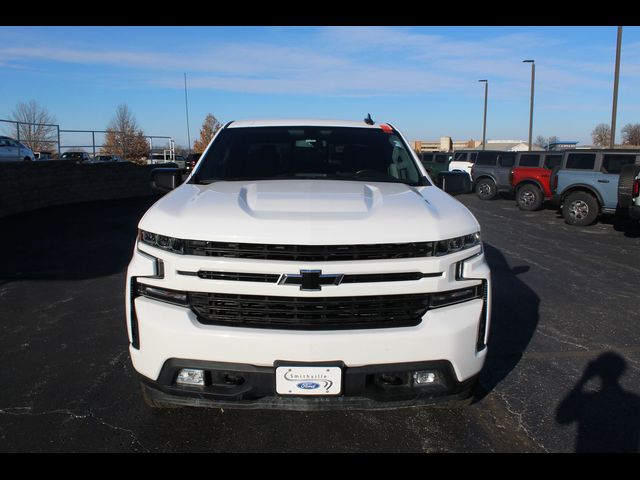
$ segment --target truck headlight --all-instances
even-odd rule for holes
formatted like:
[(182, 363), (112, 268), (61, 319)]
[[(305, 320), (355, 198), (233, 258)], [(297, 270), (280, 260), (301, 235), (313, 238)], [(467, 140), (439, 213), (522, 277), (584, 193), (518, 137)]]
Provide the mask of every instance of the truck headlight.
[(180, 254), (184, 254), (184, 240), (166, 236), (146, 231), (139, 230), (138, 239), (142, 243), (171, 252)]
[(480, 232), (475, 232), (475, 233), (436, 242), (435, 243), (434, 252), (435, 256), (441, 256), (471, 248), (481, 244)]

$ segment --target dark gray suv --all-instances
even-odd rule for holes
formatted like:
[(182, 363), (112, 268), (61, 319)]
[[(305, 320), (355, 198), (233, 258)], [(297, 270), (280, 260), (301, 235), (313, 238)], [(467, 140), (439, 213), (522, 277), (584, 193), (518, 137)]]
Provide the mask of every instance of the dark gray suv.
[(471, 174), (476, 193), (481, 200), (488, 200), (493, 198), (499, 193), (511, 193), (510, 171), (515, 165), (517, 152), (494, 151), (486, 150), (484, 151), (479, 151), (475, 164), (471, 170)]

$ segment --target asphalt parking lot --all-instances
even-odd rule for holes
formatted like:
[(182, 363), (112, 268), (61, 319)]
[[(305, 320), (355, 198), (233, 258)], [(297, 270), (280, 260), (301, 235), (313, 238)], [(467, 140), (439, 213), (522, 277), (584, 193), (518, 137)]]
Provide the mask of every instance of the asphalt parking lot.
[(490, 350), (475, 403), (461, 410), (429, 407), (369, 412), (351, 411), (319, 412), (243, 411), (189, 408), (152, 411), (142, 401), (128, 356), (124, 312), (124, 271), (132, 253), (137, 221), (154, 201), (153, 197), (54, 207), (1, 219), (0, 254), (0, 386), (0, 452), (518, 452), (639, 451), (640, 419), (640, 227), (612, 218), (591, 227), (569, 227), (554, 210), (522, 213), (509, 198), (482, 203), (473, 194), (458, 197), (476, 215), (480, 223), (494, 283), (493, 310)]

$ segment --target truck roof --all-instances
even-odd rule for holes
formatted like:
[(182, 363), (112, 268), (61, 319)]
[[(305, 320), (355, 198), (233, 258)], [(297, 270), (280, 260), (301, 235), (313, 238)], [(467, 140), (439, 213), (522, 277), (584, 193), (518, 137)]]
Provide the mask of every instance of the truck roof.
[(268, 127), (275, 126), (280, 127), (301, 126), (334, 127), (346, 127), (367, 128), (380, 129), (380, 123), (375, 123), (373, 126), (361, 121), (329, 120), (315, 119), (263, 119), (259, 120), (255, 120), (248, 120), (234, 121), (229, 124), (227, 128), (260, 127)]

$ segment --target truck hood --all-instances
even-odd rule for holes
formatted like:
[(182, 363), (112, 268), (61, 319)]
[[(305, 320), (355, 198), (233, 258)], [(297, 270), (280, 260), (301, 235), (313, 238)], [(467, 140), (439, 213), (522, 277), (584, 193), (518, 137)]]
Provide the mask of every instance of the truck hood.
[(322, 180), (269, 180), (249, 182), (218, 182), (207, 185), (184, 184), (166, 195), (153, 205), (140, 221), (139, 227), (150, 232), (186, 239), (250, 243), (324, 245), (392, 243), (440, 240), (468, 234), (479, 230), (479, 225), (471, 213), (459, 202), (435, 186), (413, 187), (399, 183)]

